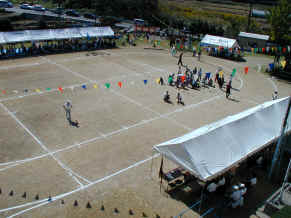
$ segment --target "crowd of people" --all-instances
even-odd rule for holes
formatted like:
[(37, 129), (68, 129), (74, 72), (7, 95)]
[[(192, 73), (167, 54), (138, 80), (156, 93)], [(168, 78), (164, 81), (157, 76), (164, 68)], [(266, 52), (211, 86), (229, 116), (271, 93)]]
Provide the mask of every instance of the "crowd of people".
[[(168, 77), (168, 86), (175, 86), (179, 90), (180, 88), (184, 89), (188, 88), (197, 89), (199, 90), (202, 87), (211, 87), (215, 88), (215, 84), (216, 82), (221, 90), (225, 85), (226, 98), (229, 98), (231, 94), (232, 82), (233, 76), (231, 75), (229, 80), (226, 84), (223, 73), (221, 68), (218, 68), (216, 72), (214, 82), (210, 72), (203, 73), (201, 68), (194, 67), (192, 70), (186, 65), (183, 65), (182, 56), (183, 58), (183, 53), (180, 53), (178, 63), (179, 68), (177, 73), (170, 74)], [(169, 93), (167, 90), (164, 94), (163, 98), (165, 102), (169, 103), (171, 102)], [(181, 94), (178, 91), (177, 96), (177, 103), (184, 105)], [(161, 77), (158, 82), (162, 85), (164, 84), (164, 79)], [(184, 67), (186, 71), (182, 72), (182, 67)]]
[(28, 43), (19, 43), (4, 45), (0, 45), (0, 59), (4, 59), (11, 58), (31, 56), (46, 54), (63, 53), (67, 52), (82, 51), (101, 49), (112, 48), (116, 47), (115, 40), (113, 39), (107, 39), (100, 38), (96, 39), (72, 39), (53, 41), (34, 42)]

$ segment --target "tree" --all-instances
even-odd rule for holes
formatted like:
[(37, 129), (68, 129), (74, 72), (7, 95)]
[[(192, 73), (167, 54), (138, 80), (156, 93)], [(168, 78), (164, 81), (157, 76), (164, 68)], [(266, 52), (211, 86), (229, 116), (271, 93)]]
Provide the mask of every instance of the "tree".
[(290, 17), (291, 11), (291, 6), (288, 0), (280, 0), (280, 1), (277, 6), (275, 6), (270, 9), (266, 12), (267, 16), (267, 19), (271, 27), (270, 32), (271, 39), (275, 41), (277, 43), (281, 45), (283, 45), (288, 42), (288, 35), (291, 31), (290, 32), (291, 20), (291, 15)]

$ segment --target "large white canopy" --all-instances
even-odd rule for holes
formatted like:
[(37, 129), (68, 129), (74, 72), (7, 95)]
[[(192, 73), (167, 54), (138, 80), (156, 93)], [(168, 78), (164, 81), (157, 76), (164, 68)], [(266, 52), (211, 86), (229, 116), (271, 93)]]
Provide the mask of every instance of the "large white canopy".
[[(184, 168), (203, 181), (209, 180), (229, 169), (252, 154), (262, 149), (271, 141), (279, 137), (290, 97), (279, 99), (274, 101), (270, 101), (235, 115), (227, 117), (217, 122), (207, 125), (185, 135), (163, 143), (153, 147), (155, 150), (164, 155), (169, 159)], [(291, 124), (291, 116), (289, 116), (288, 123)], [(291, 131), (290, 125), (286, 131)]]
[(81, 38), (89, 36), (90, 37), (110, 37), (114, 36), (114, 33), (111, 27), (82, 27), (80, 28), (73, 28), (57, 29), (35, 30), (14, 31), (10, 32), (0, 32), (0, 44), (14, 43), (19, 42), (33, 41), (54, 40), (66, 39), (75, 38)]
[(208, 35), (208, 34), (204, 36), (204, 37), (200, 43), (201, 46), (221, 47), (228, 48), (239, 48), (239, 46), (236, 40), (234, 39), (227, 38), (218, 36)]

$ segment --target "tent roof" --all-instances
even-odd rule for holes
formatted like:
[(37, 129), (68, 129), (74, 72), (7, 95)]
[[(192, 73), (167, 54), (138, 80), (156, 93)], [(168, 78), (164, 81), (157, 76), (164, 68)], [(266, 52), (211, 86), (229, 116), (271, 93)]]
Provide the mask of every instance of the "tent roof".
[[(286, 113), (288, 104), (290, 97), (279, 99), (274, 101), (270, 101), (232, 116), (227, 117), (217, 122), (204, 126), (185, 135), (155, 146), (154, 149), (187, 170), (200, 179), (204, 181), (210, 180), (227, 170), (234, 165), (261, 149), (271, 141), (279, 137), (284, 117)], [(291, 131), (290, 125), (286, 131)], [(289, 124), (291, 121), (291, 116), (289, 116)]]
[(218, 36), (208, 35), (209, 34), (205, 35), (201, 42), (201, 46), (211, 46), (220, 47), (231, 48), (240, 47), (235, 39), (226, 38)]
[(15, 43), (19, 42), (34, 41), (51, 40), (55, 40), (75, 38), (81, 38), (86, 37), (89, 35), (91, 37), (103, 37), (114, 36), (114, 33), (111, 27), (84, 27), (80, 28), (73, 28), (57, 29), (35, 30), (14, 31), (10, 32), (0, 32), (0, 44)]
[(256, 39), (265, 40), (269, 40), (269, 36), (268, 35), (256, 34), (254, 33), (240, 32), (239, 37), (243, 37)]

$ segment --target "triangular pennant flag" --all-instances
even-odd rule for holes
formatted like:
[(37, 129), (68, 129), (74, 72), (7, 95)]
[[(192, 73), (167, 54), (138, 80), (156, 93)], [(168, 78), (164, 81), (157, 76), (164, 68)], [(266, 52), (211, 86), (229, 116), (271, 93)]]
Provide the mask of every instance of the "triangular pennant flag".
[(144, 80), (144, 84), (146, 85), (147, 84), (147, 80)]
[(245, 74), (247, 74), (249, 69), (249, 67), (245, 67), (244, 70), (245, 70)]
[(62, 93), (63, 92), (63, 88), (62, 87), (58, 87), (58, 90)]
[(160, 78), (156, 79), (156, 81), (159, 85), (160, 81)]
[(283, 49), (283, 53), (286, 53), (287, 50), (285, 46)]
[(97, 84), (94, 84), (93, 86), (96, 90), (98, 88)]
[(47, 91), (50, 91), (52, 89), (50, 88), (46, 88)]
[(6, 91), (4, 90), (1, 92), (4, 94), (6, 94)]
[(285, 68), (286, 64), (286, 60), (282, 60), (281, 63), (282, 67)]
[(236, 68), (234, 68), (232, 72), (232, 77), (234, 77), (236, 73)]
[(118, 82), (118, 85), (121, 89), (122, 85), (122, 82)]
[(110, 88), (110, 83), (105, 83), (106, 88)]
[(270, 63), (269, 66), (272, 71), (274, 67), (274, 63)]
[(219, 73), (219, 77), (222, 77), (223, 75), (223, 71), (220, 71)]
[(183, 82), (184, 82), (186, 78), (186, 76), (181, 76), (182, 83)]
[(86, 85), (82, 85), (83, 90), (84, 89), (87, 89)]

